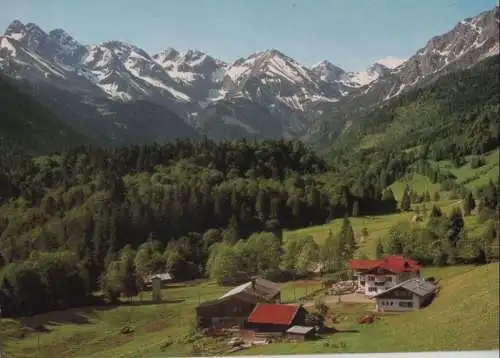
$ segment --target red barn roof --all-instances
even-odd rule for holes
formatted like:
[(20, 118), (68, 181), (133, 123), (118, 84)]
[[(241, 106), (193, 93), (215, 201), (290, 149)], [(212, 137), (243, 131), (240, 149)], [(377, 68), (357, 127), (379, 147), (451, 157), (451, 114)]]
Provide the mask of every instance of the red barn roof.
[(293, 305), (274, 304), (270, 304), (258, 303), (250, 315), (248, 319), (249, 323), (267, 324), (286, 325), (291, 324), (297, 313), (300, 307)]
[(422, 266), (415, 261), (401, 256), (393, 255), (381, 260), (353, 260), (349, 261), (349, 267), (356, 270), (370, 270), (378, 268), (384, 269), (394, 273), (409, 272), (414, 272), (419, 270)]

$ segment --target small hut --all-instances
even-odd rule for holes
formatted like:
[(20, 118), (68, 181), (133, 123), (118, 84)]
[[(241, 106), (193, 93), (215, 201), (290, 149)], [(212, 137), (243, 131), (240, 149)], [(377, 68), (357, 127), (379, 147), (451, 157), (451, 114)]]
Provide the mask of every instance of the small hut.
[(314, 327), (304, 326), (295, 325), (290, 328), (286, 331), (286, 338), (293, 341), (301, 341), (310, 340), (314, 338), (315, 331)]
[(143, 279), (145, 287), (148, 288), (152, 289), (153, 287), (153, 281), (157, 280), (156, 281), (160, 283), (161, 288), (164, 288), (166, 284), (173, 281), (173, 279), (172, 275), (168, 272), (164, 272), (162, 273), (158, 273), (150, 275), (145, 276)]

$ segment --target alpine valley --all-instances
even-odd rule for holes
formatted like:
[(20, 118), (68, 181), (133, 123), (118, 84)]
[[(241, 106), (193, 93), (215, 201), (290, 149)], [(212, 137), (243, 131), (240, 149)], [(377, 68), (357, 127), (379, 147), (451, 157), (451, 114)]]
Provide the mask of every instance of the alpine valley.
[(16, 86), (52, 111), (64, 124), (93, 142), (111, 146), (147, 143), (178, 138), (194, 138), (204, 135), (214, 139), (251, 138), (299, 138), (318, 147), (326, 146), (369, 109), (378, 106), (408, 90), (430, 82), (451, 71), (468, 68), (488, 57), (499, 54), (498, 25), (500, 11), (496, 8), (459, 22), (449, 32), (432, 38), (411, 57), (402, 63), (379, 61), (362, 73), (347, 72), (326, 60), (313, 67), (307, 67), (275, 49), (254, 53), (228, 64), (208, 54), (193, 50), (182, 52), (169, 48), (158, 54), (149, 54), (136, 45), (113, 41), (90, 45), (83, 45), (62, 29), (57, 29), (47, 32), (34, 23), (12, 22), (0, 38), (0, 70), (10, 84)]

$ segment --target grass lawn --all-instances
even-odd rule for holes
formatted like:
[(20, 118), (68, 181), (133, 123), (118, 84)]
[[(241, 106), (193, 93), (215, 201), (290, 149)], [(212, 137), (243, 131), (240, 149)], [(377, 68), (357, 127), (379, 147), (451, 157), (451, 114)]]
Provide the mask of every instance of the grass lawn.
[(433, 276), (440, 279), (441, 292), (430, 306), (418, 311), (395, 315), (383, 316), (372, 325), (359, 325), (354, 321), (369, 307), (365, 305), (345, 304), (331, 306), (331, 310), (343, 318), (335, 327), (341, 329), (358, 329), (359, 333), (337, 333), (315, 341), (293, 344), (283, 343), (257, 347), (239, 353), (244, 355), (279, 354), (348, 353), (429, 351), (464, 350), (490, 350), (499, 348), (498, 310), (499, 306), (499, 263), (479, 267), (469, 266), (424, 269), (423, 276)]
[[(176, 285), (163, 290), (165, 302), (158, 304), (150, 304), (150, 294), (145, 293), (136, 305), (111, 307), (92, 307), (54, 312), (20, 320), (2, 319), (0, 324), (6, 357), (124, 357), (191, 356), (194, 343), (203, 345), (202, 355), (221, 354), (227, 347), (224, 343), (197, 335), (192, 329), (195, 316), (194, 309), (198, 303), (218, 297), (228, 289), (206, 282), (194, 285)], [(330, 304), (330, 313), (338, 317), (337, 330), (359, 330), (359, 332), (343, 332), (324, 337), (317, 341), (295, 344), (273, 344), (239, 352), (243, 354), (358, 352), (464, 349), (489, 349), (498, 347), (498, 301), (499, 264), (479, 267), (467, 266), (423, 269), (423, 276), (441, 279), (441, 293), (431, 306), (420, 311), (398, 315), (384, 316), (373, 325), (368, 326), (358, 325), (356, 321), (362, 314), (373, 309), (373, 304), (337, 303)], [(297, 281), (283, 285), (284, 300), (292, 289), (304, 293), (320, 288), (319, 282)], [(120, 330), (128, 324), (135, 330), (131, 336), (121, 334)], [(38, 332), (26, 327), (43, 327)]]
[(323, 288), (321, 281), (317, 280), (301, 280), (299, 281), (294, 281), (286, 283), (282, 286), (281, 297), (283, 303), (293, 303), (304, 297), (308, 296), (315, 293)]
[(405, 178), (395, 182), (390, 186), (397, 201), (400, 202), (403, 196), (404, 191), (407, 185), (414, 191), (420, 194), (424, 193), (428, 190), (432, 198), (435, 191), (440, 191), (440, 183), (433, 184), (428, 177), (418, 174), (411, 173)]
[[(134, 357), (157, 356), (161, 353), (165, 356), (189, 356), (192, 344), (188, 343), (191, 337), (189, 333), (195, 318), (195, 308), (198, 303), (218, 297), (228, 289), (205, 283), (197, 286), (178, 286), (163, 290), (163, 296), (166, 302), (159, 304), (150, 304), (151, 297), (150, 293), (145, 293), (143, 299), (144, 304), (140, 304), (140, 298), (136, 298), (139, 304), (132, 306), (104, 307), (92, 307), (54, 312), (25, 319), (21, 321), (3, 319), (1, 325), (5, 352), (7, 357)], [(44, 327), (40, 334), (31, 330), (21, 337), (26, 325)], [(120, 330), (127, 325), (132, 326), (135, 331), (131, 336), (121, 334)], [(212, 345), (217, 348), (214, 342), (208, 339), (203, 339), (208, 346)], [(166, 343), (171, 343), (163, 352), (159, 348)]]

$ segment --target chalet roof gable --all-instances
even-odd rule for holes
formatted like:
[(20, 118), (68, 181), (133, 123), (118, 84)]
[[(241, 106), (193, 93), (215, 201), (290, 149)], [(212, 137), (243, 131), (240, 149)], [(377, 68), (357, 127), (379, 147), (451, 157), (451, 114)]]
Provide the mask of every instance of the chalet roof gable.
[(435, 285), (427, 281), (419, 279), (414, 278), (405, 281), (386, 290), (370, 297), (372, 298), (376, 298), (381, 296), (387, 293), (395, 290), (399, 288), (402, 288), (415, 294), (421, 297), (423, 297), (435, 291), (436, 287)]

